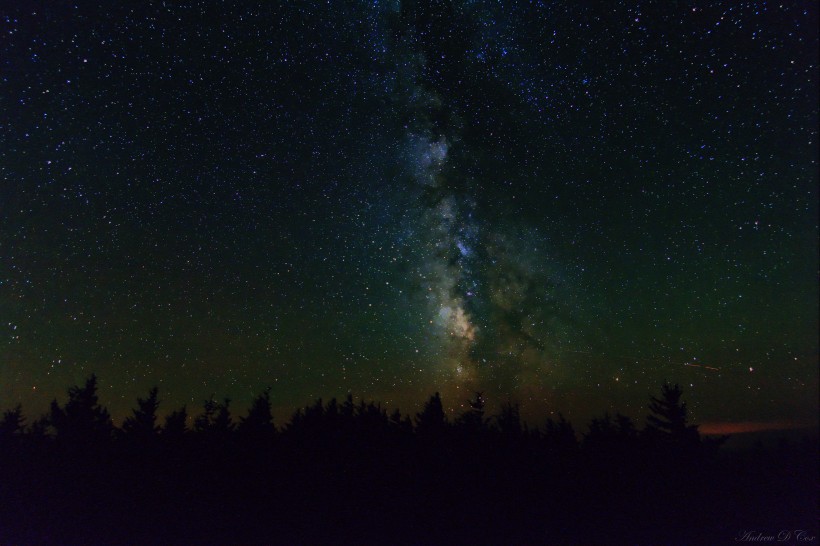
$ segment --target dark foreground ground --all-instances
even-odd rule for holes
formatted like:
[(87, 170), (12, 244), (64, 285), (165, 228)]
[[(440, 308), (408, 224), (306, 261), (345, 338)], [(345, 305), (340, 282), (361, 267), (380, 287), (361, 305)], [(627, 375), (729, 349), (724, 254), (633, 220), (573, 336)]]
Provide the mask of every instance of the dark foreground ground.
[(376, 441), (321, 440), (281, 436), (263, 443), (194, 438), (137, 445), (121, 442), (88, 449), (54, 443), (6, 446), (0, 459), (0, 544), (606, 544), (728, 544), (779, 535), (778, 544), (817, 544), (818, 487), (816, 443), (785, 444), (769, 450), (751, 450), (708, 455), (649, 451), (614, 445), (599, 449), (557, 450), (524, 435), (508, 438), (419, 438), (388, 435)]

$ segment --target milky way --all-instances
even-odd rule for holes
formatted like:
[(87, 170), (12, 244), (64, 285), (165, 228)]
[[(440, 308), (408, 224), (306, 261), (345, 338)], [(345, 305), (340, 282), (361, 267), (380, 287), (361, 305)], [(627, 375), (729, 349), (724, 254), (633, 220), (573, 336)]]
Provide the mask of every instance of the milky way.
[[(477, 202), (494, 196), (481, 195), (478, 186), (488, 183), (494, 185), (499, 181), (473, 180), (463, 172), (471, 167), (463, 159), (471, 153), (459, 132), (458, 114), (447, 110), (450, 104), (429, 82), (423, 29), (411, 25), (395, 47), (404, 48), (398, 58), (404, 60), (403, 77), (408, 87), (404, 104), (411, 122), (407, 124), (403, 151), (407, 167), (416, 186), (417, 206), (409, 211), (406, 222), (418, 241), (413, 267), (421, 294), (428, 308), (427, 315), (436, 332), (433, 342), (440, 385), (492, 393), (497, 398), (548, 377), (548, 367), (556, 354), (547, 347), (561, 342), (568, 324), (557, 308), (557, 283), (552, 274), (556, 268), (543, 248), (541, 237), (528, 225), (508, 217), (481, 218), (486, 205)], [(480, 179), (498, 176), (492, 172), (473, 169), (473, 176)], [(426, 14), (416, 14), (418, 23)]]

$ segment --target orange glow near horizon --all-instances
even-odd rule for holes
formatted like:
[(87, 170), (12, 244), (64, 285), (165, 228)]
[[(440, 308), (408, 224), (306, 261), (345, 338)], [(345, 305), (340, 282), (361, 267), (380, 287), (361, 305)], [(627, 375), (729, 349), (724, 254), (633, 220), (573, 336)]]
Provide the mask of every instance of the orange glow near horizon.
[(704, 423), (699, 425), (698, 429), (701, 434), (708, 435), (741, 434), (744, 433), (779, 430), (789, 430), (806, 428), (810, 428), (809, 424), (797, 422), (779, 420), (781, 421), (754, 421), (732, 422), (720, 422)]

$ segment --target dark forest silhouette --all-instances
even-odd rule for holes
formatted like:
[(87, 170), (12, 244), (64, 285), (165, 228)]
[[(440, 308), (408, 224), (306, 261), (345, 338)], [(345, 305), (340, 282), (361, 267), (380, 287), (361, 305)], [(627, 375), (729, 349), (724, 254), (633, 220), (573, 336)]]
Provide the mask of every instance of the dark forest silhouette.
[(523, 422), (517, 405), (508, 401), (495, 415), (486, 415), (483, 393), (476, 393), (463, 413), (450, 420), (437, 392), (412, 419), (398, 410), (389, 413), (377, 402), (321, 400), (296, 411), (283, 427), (274, 426), (269, 390), (259, 395), (244, 415), (234, 418), (230, 400), (207, 399), (190, 420), (188, 407), (179, 408), (159, 419), (159, 391), (154, 387), (118, 428), (97, 398), (97, 378), (92, 375), (83, 386), (70, 387), (65, 405), (53, 401), (47, 414), (28, 424), (20, 406), (4, 412), (0, 428), (0, 544), (267, 544), (271, 543), (510, 544), (713, 544), (732, 541), (746, 531), (772, 532), (805, 530), (808, 537), (817, 535), (817, 444), (782, 444), (776, 449), (723, 454), (719, 448), (726, 438), (703, 437), (689, 421), (681, 388), (664, 384), (658, 397), (650, 397), (645, 427), (618, 413), (593, 419), (580, 436), (561, 414), (534, 428)]

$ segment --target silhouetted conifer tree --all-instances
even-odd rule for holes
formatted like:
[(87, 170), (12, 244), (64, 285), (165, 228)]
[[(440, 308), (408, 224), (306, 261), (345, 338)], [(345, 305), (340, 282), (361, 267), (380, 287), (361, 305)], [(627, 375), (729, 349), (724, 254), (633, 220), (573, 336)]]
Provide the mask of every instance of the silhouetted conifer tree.
[(201, 433), (210, 429), (213, 425), (218, 405), (213, 396), (209, 399), (204, 401), (203, 406), (203, 412), (194, 418), (194, 431)]
[(87, 380), (84, 387), (74, 386), (69, 389), (69, 400), (62, 409), (54, 399), (51, 404), (49, 421), (56, 431), (58, 440), (81, 443), (94, 443), (110, 439), (114, 427), (107, 409), (99, 405), (97, 394), (97, 379), (93, 373)]
[(284, 429), (286, 433), (293, 434), (300, 434), (304, 430), (305, 414), (303, 409), (299, 408), (292, 414), (290, 420), (285, 424)]
[(22, 413), (22, 408), (21, 404), (19, 404), (11, 409), (7, 410), (3, 413), (3, 417), (0, 423), (0, 441), (4, 440), (8, 441), (20, 437), (24, 431), (24, 427), (25, 419)]
[(227, 398), (225, 398), (222, 404), (219, 405), (215, 420), (214, 421), (214, 430), (221, 432), (232, 432), (236, 425), (233, 423), (229, 408), (231, 400)]
[(456, 423), (458, 427), (467, 432), (473, 434), (479, 433), (485, 430), (487, 425), (484, 414), (485, 401), (481, 392), (476, 392), (474, 397), (468, 401), (469, 408), (457, 418)]
[(617, 447), (624, 448), (635, 443), (638, 437), (638, 432), (631, 418), (616, 412), (614, 419), (607, 411), (601, 418), (593, 418), (589, 424), (589, 429), (584, 438), (584, 445), (594, 447), (603, 447), (610, 449)]
[(276, 431), (273, 421), (270, 396), (270, 387), (254, 399), (246, 417), (240, 417), (237, 431), (241, 436), (250, 441), (259, 441), (263, 439), (272, 437)]
[(335, 397), (328, 402), (324, 411), (325, 414), (329, 420), (334, 420), (339, 414), (339, 406), (337, 401)]
[(340, 413), (344, 418), (352, 418), (356, 409), (355, 406), (352, 393), (348, 393), (344, 401), (341, 406)]
[(408, 415), (402, 415), (401, 411), (397, 408), (390, 414), (390, 422), (393, 427), (401, 433), (406, 434), (412, 433), (413, 429), (412, 421)]
[(652, 440), (671, 442), (681, 444), (697, 444), (700, 440), (696, 425), (687, 425), (687, 408), (686, 403), (681, 401), (682, 389), (676, 384), (672, 386), (663, 384), (660, 398), (652, 397), (649, 406), (650, 413), (647, 417), (646, 433)]
[(588, 431), (584, 437), (584, 441), (585, 445), (592, 445), (611, 441), (616, 435), (616, 429), (612, 421), (612, 416), (606, 411), (602, 417), (593, 418), (588, 425)]
[(634, 422), (631, 418), (620, 413), (616, 413), (615, 419), (615, 423), (618, 437), (621, 441), (626, 442), (635, 440), (638, 436), (638, 431), (635, 426)]
[(48, 415), (43, 415), (31, 423), (26, 432), (27, 436), (35, 440), (44, 440), (49, 438), (49, 430), (50, 424)]
[(374, 434), (378, 434), (385, 431), (389, 423), (389, 420), (385, 410), (381, 408), (381, 405), (372, 401), (365, 403), (363, 399), (359, 405), (356, 412), (356, 417), (361, 424), (362, 429)]
[(518, 403), (506, 402), (502, 406), (499, 414), (495, 416), (495, 420), (501, 433), (507, 436), (520, 436), (522, 432), (522, 425), (520, 417), (520, 409)]
[(562, 453), (571, 453), (577, 450), (578, 446), (578, 441), (572, 424), (564, 418), (562, 414), (558, 412), (558, 419), (554, 420), (548, 417), (544, 432), (544, 438), (548, 448), (552, 451)]
[(448, 420), (441, 401), (440, 395), (437, 391), (428, 401), (421, 412), (416, 415), (416, 432), (422, 436), (434, 436), (442, 434), (448, 428)]
[(133, 415), (126, 418), (123, 424), (122, 429), (125, 434), (133, 438), (143, 440), (155, 437), (160, 430), (158, 425), (156, 424), (159, 402), (157, 398), (158, 394), (158, 388), (154, 387), (149, 391), (149, 395), (146, 399), (138, 398), (137, 401), (138, 408), (132, 410)]
[[(290, 429), (295, 432), (310, 434), (315, 438), (326, 436), (328, 431), (328, 423), (332, 416), (329, 416), (322, 399), (318, 398), (312, 405), (306, 406), (303, 411), (297, 411), (292, 418)], [(335, 399), (326, 405), (333, 410), (338, 410)]]
[(232, 420), (229, 408), (230, 403), (230, 399), (225, 398), (223, 403), (218, 403), (212, 398), (203, 402), (203, 413), (195, 418), (194, 429), (196, 432), (219, 436), (226, 436), (234, 430), (235, 426)]
[(188, 432), (187, 425), (187, 410), (186, 406), (182, 406), (179, 410), (175, 410), (165, 418), (165, 422), (161, 432), (162, 436), (168, 438), (181, 438)]

